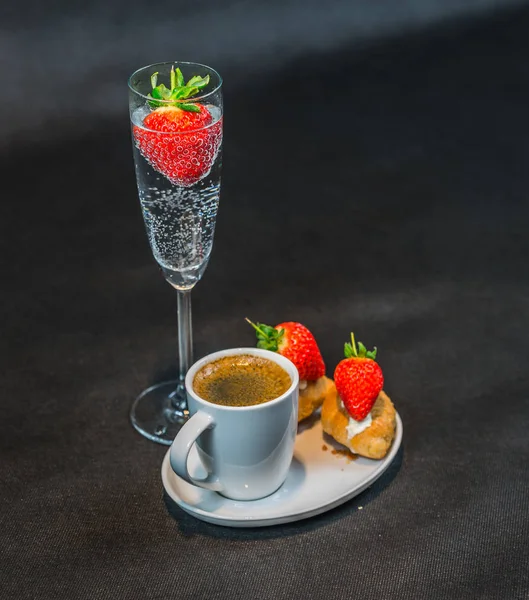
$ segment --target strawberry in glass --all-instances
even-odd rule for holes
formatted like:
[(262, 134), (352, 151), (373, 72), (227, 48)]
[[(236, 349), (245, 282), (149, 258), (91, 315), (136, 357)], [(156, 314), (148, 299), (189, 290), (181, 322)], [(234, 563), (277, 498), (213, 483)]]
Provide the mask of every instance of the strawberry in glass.
[(144, 222), (152, 252), (166, 279), (178, 291), (178, 317), (180, 366), (179, 381), (155, 386), (138, 397), (131, 411), (132, 424), (146, 437), (165, 444), (171, 443), (187, 415), (184, 378), (192, 360), (190, 292), (203, 275), (211, 253), (220, 193), (222, 150), (222, 80), (216, 71), (198, 63), (161, 63), (139, 69), (129, 79), (129, 105), (137, 186)]

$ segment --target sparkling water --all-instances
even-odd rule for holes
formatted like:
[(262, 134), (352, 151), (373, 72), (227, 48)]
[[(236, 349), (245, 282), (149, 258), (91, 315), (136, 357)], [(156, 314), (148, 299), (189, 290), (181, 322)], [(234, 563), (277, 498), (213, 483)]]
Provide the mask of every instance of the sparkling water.
[[(206, 269), (213, 243), (216, 218), (219, 202), (222, 147), (218, 150), (209, 173), (196, 183), (189, 187), (184, 187), (172, 182), (154, 169), (144, 157), (133, 140), (134, 157), (139, 196), (148, 237), (154, 257), (162, 269), (168, 282), (178, 289), (183, 290), (191, 289), (198, 281)], [(145, 116), (149, 111), (145, 108), (139, 108), (132, 116), (132, 125), (141, 127)], [(221, 117), (220, 112), (217, 108), (208, 106), (215, 123)]]

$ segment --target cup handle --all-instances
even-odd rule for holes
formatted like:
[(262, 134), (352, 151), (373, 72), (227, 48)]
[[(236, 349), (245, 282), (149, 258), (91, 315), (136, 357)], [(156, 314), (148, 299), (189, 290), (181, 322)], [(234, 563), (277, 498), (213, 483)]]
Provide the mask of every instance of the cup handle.
[(212, 416), (202, 411), (198, 411), (185, 423), (175, 438), (171, 446), (170, 453), (170, 463), (173, 470), (177, 475), (189, 483), (213, 491), (221, 491), (222, 487), (217, 476), (211, 473), (202, 479), (194, 479), (189, 473), (187, 465), (189, 453), (193, 445), (202, 432), (215, 426), (215, 424)]

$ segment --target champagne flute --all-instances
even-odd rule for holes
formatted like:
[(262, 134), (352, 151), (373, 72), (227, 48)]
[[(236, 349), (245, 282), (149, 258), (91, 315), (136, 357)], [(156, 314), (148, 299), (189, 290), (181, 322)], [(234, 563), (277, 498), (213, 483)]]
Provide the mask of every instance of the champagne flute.
[(186, 62), (166, 62), (143, 67), (132, 74), (129, 80), (129, 104), (136, 178), (140, 203), (151, 250), (166, 279), (177, 291), (179, 380), (159, 383), (148, 388), (138, 396), (131, 407), (130, 416), (133, 425), (144, 437), (169, 446), (189, 415), (184, 384), (185, 376), (193, 361), (191, 302), (191, 291), (206, 269), (212, 247), (219, 200), (222, 156), (222, 79), (216, 71), (204, 65)]

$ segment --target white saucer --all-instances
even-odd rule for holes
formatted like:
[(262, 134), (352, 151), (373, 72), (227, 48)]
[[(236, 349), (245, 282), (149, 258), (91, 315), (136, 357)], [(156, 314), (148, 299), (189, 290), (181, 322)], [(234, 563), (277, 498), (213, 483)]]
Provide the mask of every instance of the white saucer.
[[(294, 457), (289, 474), (285, 482), (277, 492), (263, 499), (252, 501), (238, 501), (228, 499), (214, 492), (203, 489), (185, 482), (172, 471), (169, 461), (169, 452), (165, 455), (161, 471), (164, 488), (168, 494), (183, 510), (201, 520), (218, 525), (234, 527), (254, 527), (275, 525), (312, 517), (336, 507), (362, 492), (384, 473), (391, 463), (400, 447), (403, 431), (401, 419), (397, 414), (396, 435), (388, 455), (383, 460), (374, 460), (358, 457), (355, 461), (335, 451), (341, 447), (323, 433), (320, 419), (299, 426), (295, 447)], [(200, 478), (205, 475), (194, 446), (189, 457), (190, 472)]]

